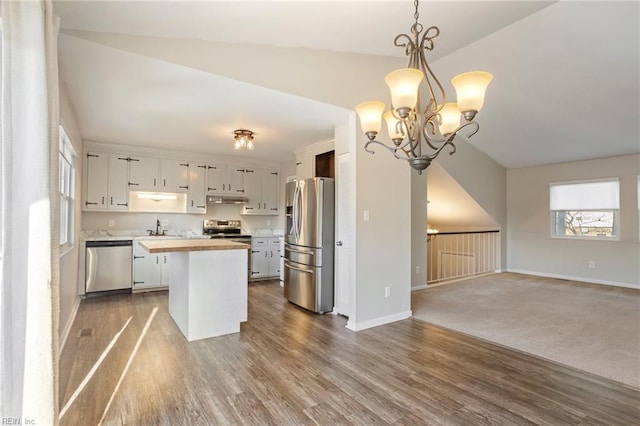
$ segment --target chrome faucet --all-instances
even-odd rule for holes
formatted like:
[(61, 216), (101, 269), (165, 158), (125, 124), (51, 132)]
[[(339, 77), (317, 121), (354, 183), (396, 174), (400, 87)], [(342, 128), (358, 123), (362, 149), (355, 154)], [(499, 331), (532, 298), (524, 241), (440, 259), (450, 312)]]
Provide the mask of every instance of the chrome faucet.
[(161, 220), (157, 219), (156, 224), (156, 228), (155, 235), (160, 235), (159, 228), (160, 230), (160, 221)]
[(163, 230), (162, 235), (160, 232), (160, 221), (161, 220), (157, 219), (156, 224), (155, 234), (153, 230), (150, 229), (146, 231), (149, 232), (149, 236), (154, 236), (165, 235), (166, 230)]

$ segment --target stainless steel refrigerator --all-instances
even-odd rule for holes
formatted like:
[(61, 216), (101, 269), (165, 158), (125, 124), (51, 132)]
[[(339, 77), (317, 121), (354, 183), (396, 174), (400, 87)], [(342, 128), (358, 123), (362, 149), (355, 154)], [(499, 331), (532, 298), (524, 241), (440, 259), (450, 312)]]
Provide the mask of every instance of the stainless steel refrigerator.
[(333, 311), (334, 295), (334, 213), (335, 209), (334, 188), (334, 179), (318, 177), (293, 181), (286, 184), (285, 211), (286, 226), (284, 256), (284, 295), (291, 302), (302, 307), (318, 313)]

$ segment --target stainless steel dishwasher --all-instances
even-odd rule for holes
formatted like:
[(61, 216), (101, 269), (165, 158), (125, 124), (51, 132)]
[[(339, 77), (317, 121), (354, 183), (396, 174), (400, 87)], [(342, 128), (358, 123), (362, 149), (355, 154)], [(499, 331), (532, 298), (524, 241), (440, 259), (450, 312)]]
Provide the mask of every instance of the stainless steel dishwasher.
[(131, 291), (132, 285), (132, 240), (103, 240), (99, 241), (86, 241), (85, 278), (85, 294), (88, 296), (97, 295), (102, 292), (118, 290)]

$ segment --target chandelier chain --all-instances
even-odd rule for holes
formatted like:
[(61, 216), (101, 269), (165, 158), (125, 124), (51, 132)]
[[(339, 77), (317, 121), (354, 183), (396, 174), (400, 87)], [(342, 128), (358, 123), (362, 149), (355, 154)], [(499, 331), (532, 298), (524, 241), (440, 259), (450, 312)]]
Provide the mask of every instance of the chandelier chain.
[(419, 9), (418, 11), (419, 2), (418, 0), (414, 0), (415, 13), (414, 14), (415, 22), (417, 25), (419, 18)]

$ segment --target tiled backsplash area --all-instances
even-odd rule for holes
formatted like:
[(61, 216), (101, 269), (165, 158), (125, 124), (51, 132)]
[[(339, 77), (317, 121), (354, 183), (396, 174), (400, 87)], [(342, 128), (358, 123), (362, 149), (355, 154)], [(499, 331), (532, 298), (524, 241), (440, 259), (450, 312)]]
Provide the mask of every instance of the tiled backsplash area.
[[(202, 215), (196, 214), (143, 213), (124, 213), (82, 212), (82, 230), (108, 230), (155, 229), (157, 219), (169, 221), (167, 229), (176, 231), (187, 230), (202, 230), (203, 220), (208, 219), (216, 219), (229, 220), (234, 219), (241, 220), (243, 229), (250, 232), (257, 232), (270, 229), (276, 233), (283, 231), (283, 216), (256, 216), (240, 215), (241, 206), (233, 204), (222, 204), (218, 205), (208, 205), (206, 214)], [(112, 220), (114, 226), (109, 226)]]

